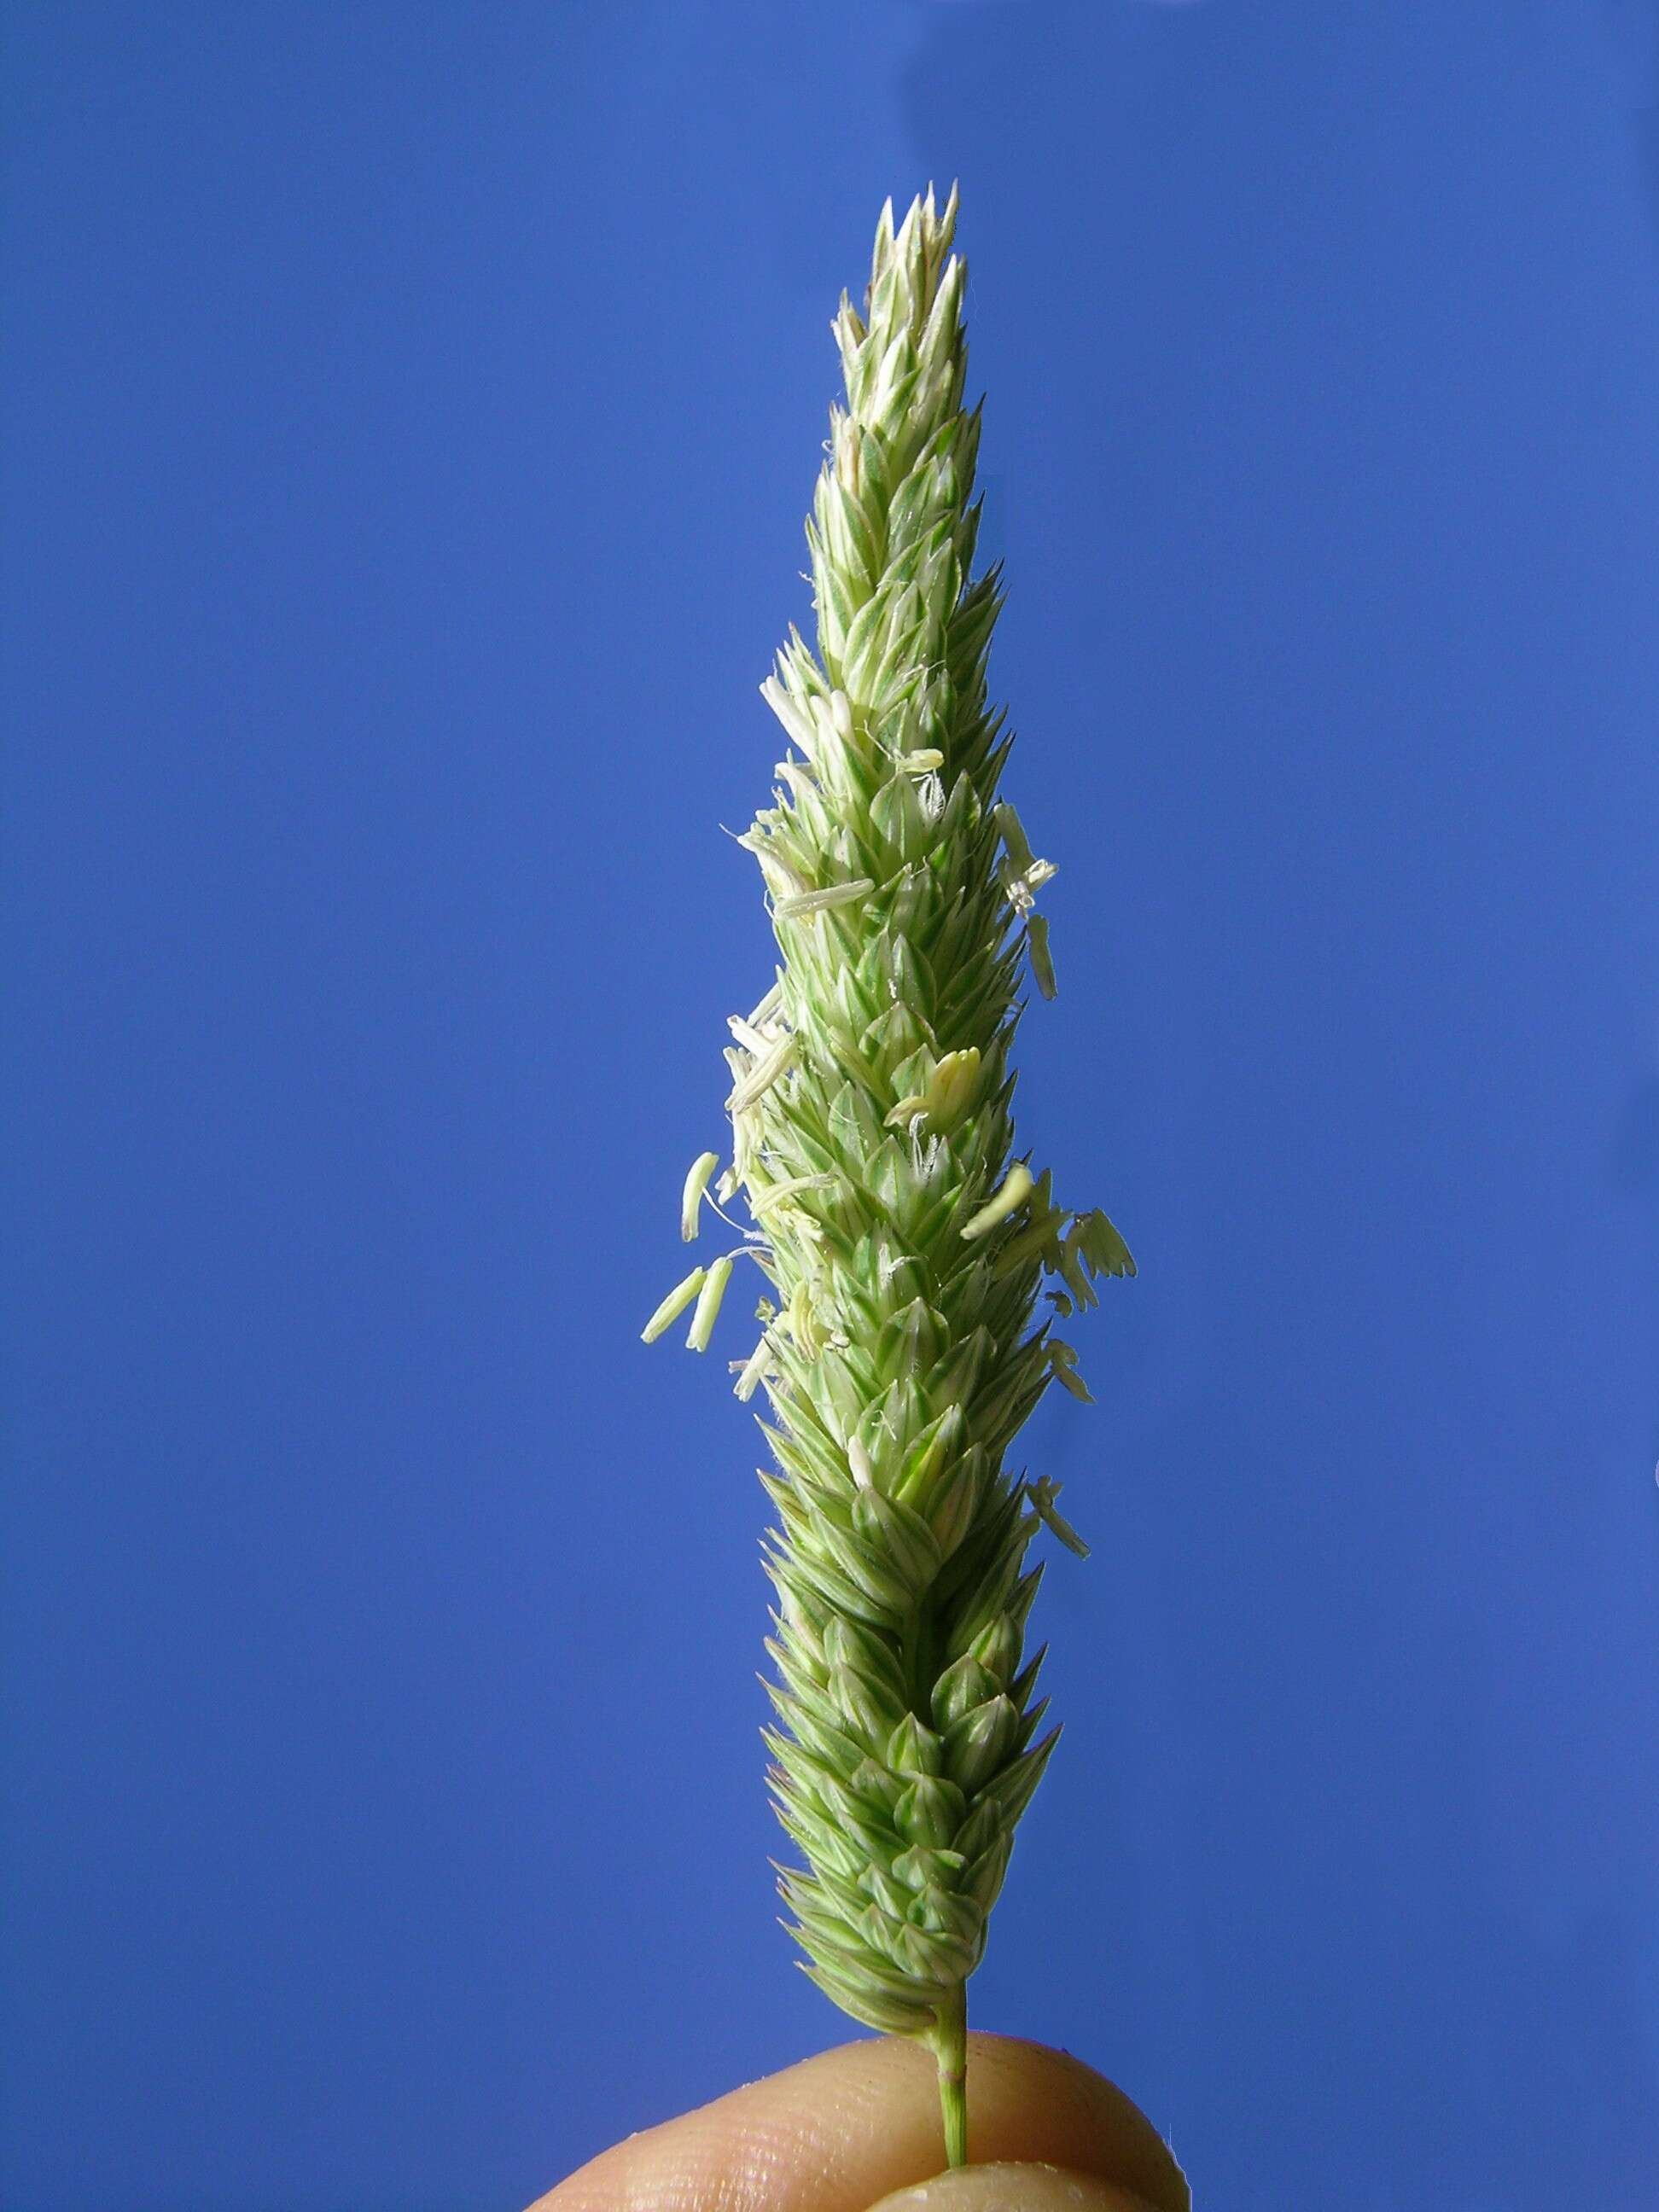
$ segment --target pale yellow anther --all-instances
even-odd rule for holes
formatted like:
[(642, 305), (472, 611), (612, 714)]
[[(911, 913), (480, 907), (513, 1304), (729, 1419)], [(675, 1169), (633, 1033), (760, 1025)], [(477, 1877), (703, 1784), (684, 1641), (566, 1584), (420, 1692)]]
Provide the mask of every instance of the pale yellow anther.
[(1093, 1403), (1092, 1395), (1076, 1368), (1077, 1352), (1069, 1344), (1052, 1338), (1048, 1341), (1048, 1349), (1050, 1368), (1054, 1377), (1072, 1395), (1082, 1402)]
[(961, 1233), (964, 1240), (976, 1240), (1006, 1219), (1029, 1199), (1036, 1185), (1028, 1168), (1021, 1162), (1011, 1168), (996, 1194), (963, 1227)]
[(696, 1294), (696, 1305), (686, 1341), (688, 1348), (702, 1352), (708, 1348), (733, 1264), (731, 1256), (723, 1256), (709, 1267)]
[(1045, 1000), (1053, 1000), (1057, 994), (1057, 983), (1049, 942), (1048, 926), (1045, 917), (1032, 912), (1026, 920), (1028, 950), (1032, 972), (1040, 993)]
[(698, 1266), (676, 1286), (653, 1312), (641, 1333), (641, 1340), (649, 1344), (659, 1337), (698, 1296), (705, 1279), (705, 1269)]
[(1000, 834), (1013, 872), (1022, 873), (1033, 864), (1033, 853), (1018, 814), (1012, 805), (1005, 801), (998, 804), (993, 811)]
[(1026, 1485), (1026, 1495), (1038, 1516), (1061, 1543), (1079, 1558), (1090, 1557), (1090, 1547), (1058, 1509), (1056, 1504), (1060, 1486), (1052, 1476), (1046, 1476)]
[(936, 1132), (945, 1133), (956, 1126), (972, 1103), (977, 1090), (982, 1055), (977, 1047), (969, 1047), (944, 1054), (936, 1066), (927, 1091), (925, 1104), (929, 1123)]
[(694, 1242), (699, 1231), (701, 1205), (709, 1182), (719, 1164), (719, 1156), (712, 1151), (700, 1155), (688, 1172), (683, 1192), (681, 1218), (681, 1231), (684, 1242)]

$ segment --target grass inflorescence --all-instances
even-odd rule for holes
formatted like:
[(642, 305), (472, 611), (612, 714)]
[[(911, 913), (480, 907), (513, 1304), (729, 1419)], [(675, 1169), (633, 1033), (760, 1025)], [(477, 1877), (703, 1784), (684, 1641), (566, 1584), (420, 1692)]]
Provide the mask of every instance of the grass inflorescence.
[(735, 1267), (750, 1259), (766, 1279), (756, 1341), (732, 1363), (740, 1399), (764, 1395), (772, 1468), (761, 1475), (777, 1516), (766, 1559), (776, 1590), (772, 1785), (780, 1820), (805, 1863), (781, 1870), (781, 1888), (813, 1978), (861, 2023), (927, 2041), (938, 2054), (949, 2159), (965, 2157), (965, 1997), (1020, 1818), (1054, 1748), (1024, 1634), (1039, 1577), (1027, 1547), (1044, 1523), (1079, 1551), (1050, 1480), (1008, 1471), (1012, 1441), (1052, 1382), (1086, 1400), (1074, 1352), (1052, 1324), (1097, 1303), (1098, 1279), (1135, 1272), (1127, 1247), (1103, 1212), (1071, 1213), (1014, 1144), (1010, 1057), (1026, 972), (1052, 998), (1054, 972), (1038, 895), (1053, 875), (1000, 792), (1011, 733), (988, 699), (987, 658), (1003, 593), (998, 568), (974, 575), (980, 407), (965, 408), (964, 263), (951, 253), (957, 198), (937, 210), (931, 189), (897, 228), (883, 210), (863, 313), (844, 296), (834, 324), (845, 380), (807, 528), (817, 623), (816, 651), (793, 629), (763, 690), (787, 738), (771, 799), (741, 840), (760, 863), (780, 957), (772, 983), (750, 1014), (730, 1021), (732, 1158), (701, 1155), (681, 1194), (684, 1237), (742, 1198), (750, 1219), (720, 1257), (690, 1272), (651, 1316), (647, 1340), (690, 1311), (690, 1344), (706, 1350)]

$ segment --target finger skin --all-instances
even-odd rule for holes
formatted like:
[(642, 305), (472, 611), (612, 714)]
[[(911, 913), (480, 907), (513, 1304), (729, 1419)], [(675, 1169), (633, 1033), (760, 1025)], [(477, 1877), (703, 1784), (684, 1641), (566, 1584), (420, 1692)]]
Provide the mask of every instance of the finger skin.
[[(531, 2212), (864, 2212), (885, 2195), (938, 2175), (944, 2160), (933, 2060), (918, 2045), (894, 2039), (848, 2044), (616, 2145), (539, 2200)], [(1190, 2198), (1179, 2169), (1150, 2122), (1117, 2088), (1070, 2056), (1018, 2039), (975, 2033), (969, 2039), (969, 2149), (975, 2163), (1038, 2161), (1137, 2192), (1155, 2212), (1190, 2212)]]
[(1114, 2185), (1048, 2165), (1003, 2163), (965, 2167), (884, 2198), (871, 2212), (1150, 2212), (1146, 2200)]

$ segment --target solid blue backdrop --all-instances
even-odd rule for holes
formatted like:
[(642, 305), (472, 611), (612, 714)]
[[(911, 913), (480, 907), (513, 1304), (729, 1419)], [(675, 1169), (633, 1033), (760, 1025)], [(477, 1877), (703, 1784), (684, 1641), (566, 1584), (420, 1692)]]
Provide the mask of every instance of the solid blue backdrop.
[(842, 2036), (774, 1925), (756, 1674), (765, 1621), (755, 1437), (722, 1370), (636, 1335), (679, 1260), (678, 1180), (720, 1130), (724, 1023), (770, 972), (757, 874), (727, 838), (765, 795), (779, 739), (755, 687), (805, 594), (801, 528), (836, 380), (828, 318), (863, 276), (879, 202), (959, 176), (988, 521), (1012, 590), (992, 670), (1021, 734), (1009, 788), (1060, 874), (1049, 897), (1062, 994), (1022, 1028), (1024, 1135), (1122, 1225), (1142, 1265), (1079, 1339), (1100, 1405), (1044, 1404), (1030, 1443), (1097, 1550), (1052, 1565), (1042, 1606), (1066, 1743), (1028, 1819), (972, 2002), (977, 2022), (1066, 2045), (1117, 2077), (1170, 2136), (1203, 2206), (1510, 2212), (1650, 2204), (1659, 2172), (1659, 54), (1652, 4), (1467, 0), (911, 4), (15, 4), (4, 8), (8, 1030), (3, 2199), (10, 2212), (457, 2212), (520, 2203), (613, 2137)]

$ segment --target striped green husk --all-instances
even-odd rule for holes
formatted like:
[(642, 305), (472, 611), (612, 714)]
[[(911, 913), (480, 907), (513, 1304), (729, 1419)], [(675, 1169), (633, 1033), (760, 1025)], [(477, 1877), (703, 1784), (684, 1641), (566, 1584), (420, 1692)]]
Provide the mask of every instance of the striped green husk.
[[(724, 1258), (688, 1277), (647, 1325), (653, 1336), (696, 1300), (691, 1342), (706, 1346), (732, 1263), (751, 1255), (770, 1283), (753, 1354), (734, 1363), (741, 1397), (765, 1389), (773, 1471), (761, 1476), (778, 1516), (767, 1562), (776, 1590), (772, 1785), (781, 1820), (806, 1863), (781, 1878), (810, 1972), (843, 2009), (874, 2028), (959, 2045), (963, 1984), (979, 1960), (1018, 1821), (1053, 1749), (1024, 1635), (1039, 1574), (1025, 1558), (1042, 1521), (1077, 1543), (1054, 1508), (1054, 1486), (1005, 1468), (1009, 1445), (1051, 1381), (1088, 1395), (1052, 1320), (1096, 1303), (1096, 1279), (1134, 1272), (1127, 1250), (1103, 1214), (1072, 1215), (1013, 1146), (1010, 1057), (1025, 963), (1048, 997), (1054, 974), (1035, 894), (1051, 874), (998, 792), (1011, 738), (987, 698), (987, 654), (1002, 596), (997, 568), (973, 578), (979, 408), (964, 409), (963, 263), (951, 256), (957, 196), (937, 212), (931, 191), (894, 234), (890, 205), (878, 224), (866, 315), (844, 299), (834, 323), (846, 381), (807, 529), (817, 627), (817, 653), (793, 631), (763, 690), (789, 740), (772, 799), (742, 840), (759, 859), (781, 957), (773, 989), (732, 1030), (733, 1156), (709, 1203), (744, 1199), (754, 1225)], [(684, 1230), (696, 1236), (717, 1160), (706, 1153), (686, 1183)]]

